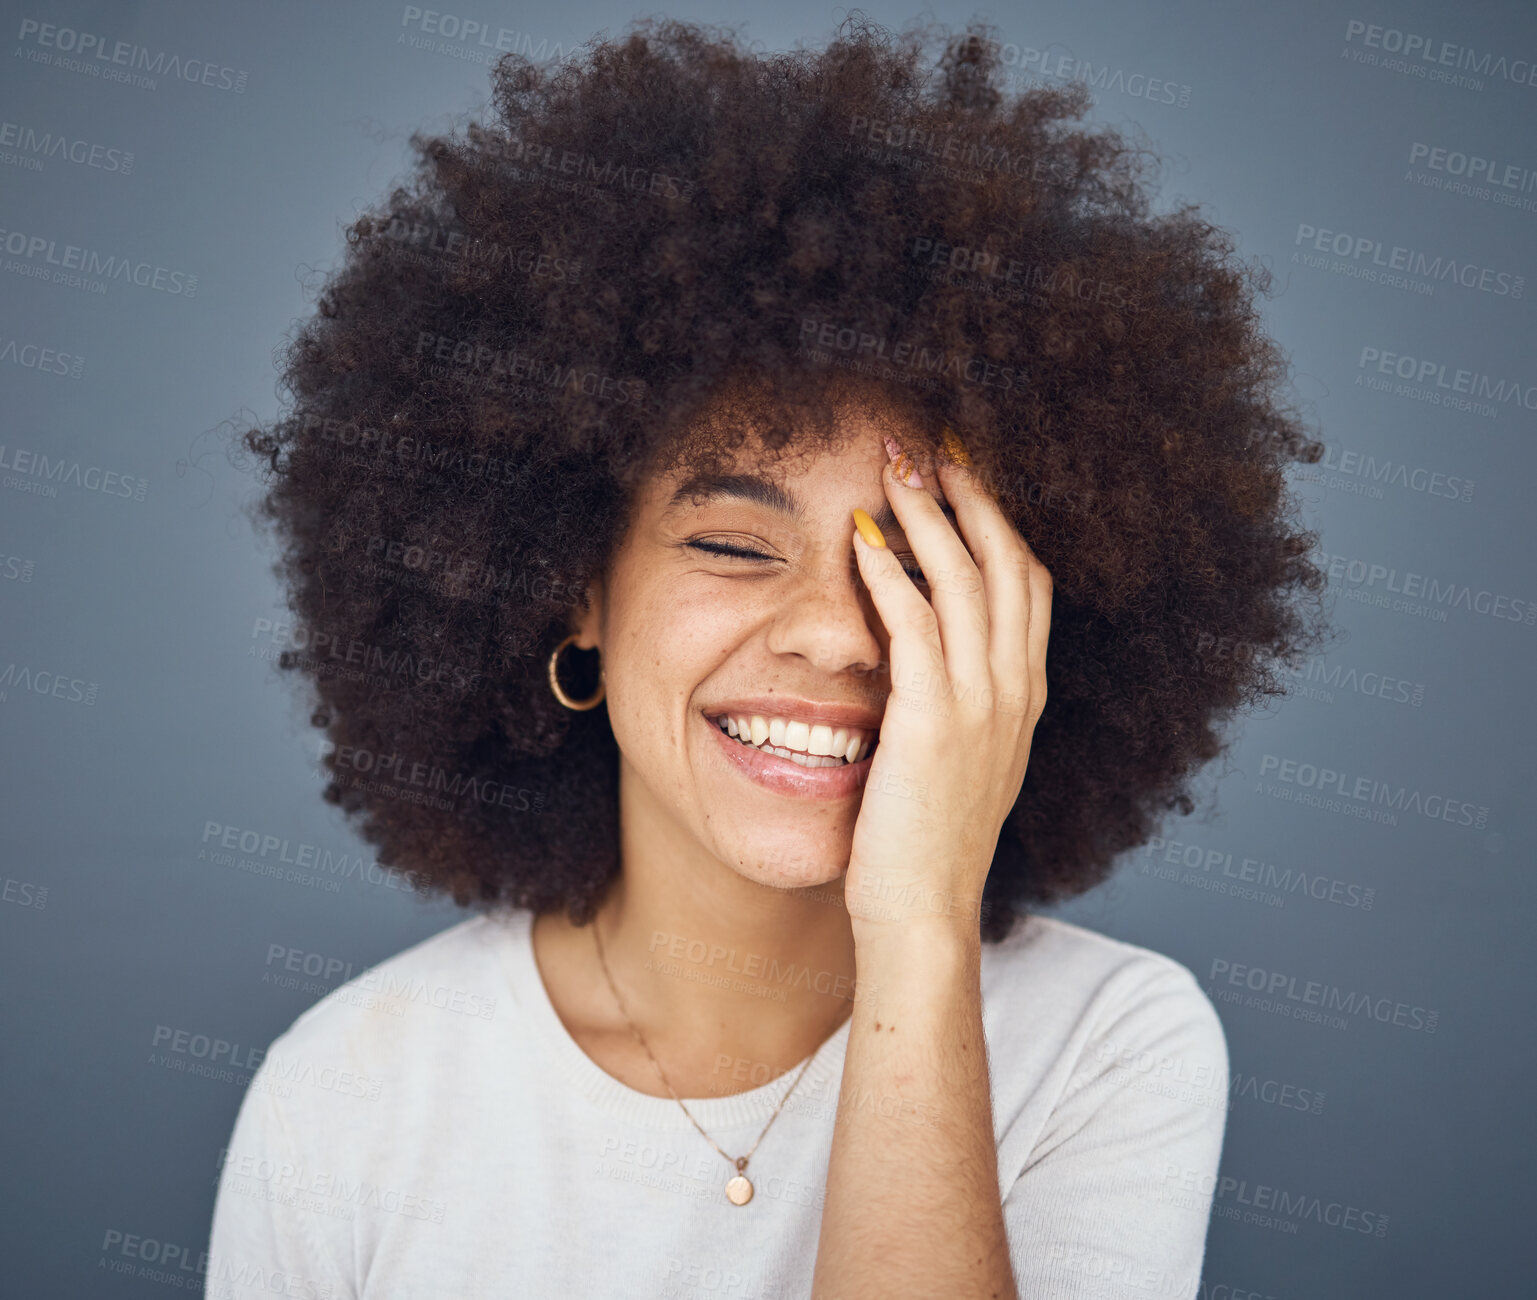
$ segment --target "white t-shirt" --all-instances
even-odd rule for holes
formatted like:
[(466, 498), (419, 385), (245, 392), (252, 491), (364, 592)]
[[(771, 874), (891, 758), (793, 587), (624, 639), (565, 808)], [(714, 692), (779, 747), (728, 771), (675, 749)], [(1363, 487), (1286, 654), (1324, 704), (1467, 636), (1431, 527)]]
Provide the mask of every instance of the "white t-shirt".
[[(321, 998), (271, 1043), (242, 1102), (223, 1164), (212, 1225), (206, 1295), (296, 1299), (662, 1297), (678, 1300), (797, 1300), (809, 1294), (849, 1027), (847, 1020), (821, 1047), (750, 1162), (755, 1197), (739, 1208), (723, 1195), (733, 1170), (671, 1099), (643, 1095), (605, 1074), (567, 1033), (547, 995), (532, 952), (530, 912), (511, 911), (470, 917), (389, 958)], [(1015, 1275), (1022, 1297), (1195, 1296), (1227, 1112), (1228, 1060), (1220, 1019), (1189, 970), (1169, 958), (1055, 919), (1030, 916), (1001, 944), (982, 944), (981, 978), (1000, 1188)], [(686, 1100), (701, 1125), (730, 1154), (746, 1152), (793, 1081), (799, 1067), (742, 1093)], [(878, 1107), (896, 1122), (927, 1122), (927, 1113), (869, 1093), (844, 1103)]]

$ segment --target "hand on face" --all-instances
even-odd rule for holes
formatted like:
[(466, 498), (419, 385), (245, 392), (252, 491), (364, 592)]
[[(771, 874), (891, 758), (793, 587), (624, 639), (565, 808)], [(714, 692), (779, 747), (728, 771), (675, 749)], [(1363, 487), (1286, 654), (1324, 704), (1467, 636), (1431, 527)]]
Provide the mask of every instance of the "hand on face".
[[(854, 545), (858, 566), (890, 639), (891, 688), (856, 822), (844, 892), (857, 935), (922, 920), (976, 933), (981, 895), (1000, 831), (1023, 783), (1035, 727), (1047, 700), (1045, 667), (1052, 594), (1052, 578), (970, 468), (951, 457), (926, 458), (919, 474), (934, 475), (960, 526), (958, 535), (916, 474), (905, 484), (898, 474), (909, 462), (888, 442), (898, 459), (883, 470), (882, 485), (931, 589), (927, 600), (889, 549), (870, 541), (880, 536), (865, 512), (855, 511)], [(964, 456), (952, 434), (945, 443)]]

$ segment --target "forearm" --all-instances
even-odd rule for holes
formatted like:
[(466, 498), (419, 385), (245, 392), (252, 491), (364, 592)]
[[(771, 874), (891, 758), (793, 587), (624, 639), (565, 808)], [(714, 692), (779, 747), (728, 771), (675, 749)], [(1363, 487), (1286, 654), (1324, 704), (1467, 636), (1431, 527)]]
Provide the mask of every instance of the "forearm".
[(814, 1300), (950, 1296), (1006, 1300), (1015, 1296), (1001, 1207), (980, 996), (980, 939), (963, 927), (917, 922), (856, 936), (858, 994), (853, 1011), (829, 1169), (813, 1288)]

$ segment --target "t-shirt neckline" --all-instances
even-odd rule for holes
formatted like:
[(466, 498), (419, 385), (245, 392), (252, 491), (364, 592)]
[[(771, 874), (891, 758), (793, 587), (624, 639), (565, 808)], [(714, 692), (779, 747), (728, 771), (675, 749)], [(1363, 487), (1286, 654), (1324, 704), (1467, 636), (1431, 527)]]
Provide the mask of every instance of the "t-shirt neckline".
[[(486, 915), (486, 919), (500, 926), (504, 937), (500, 946), (503, 970), (515, 1001), (525, 1012), (560, 1067), (582, 1095), (617, 1118), (642, 1127), (662, 1129), (693, 1128), (690, 1120), (675, 1100), (643, 1094), (616, 1079), (598, 1066), (571, 1036), (553, 1006), (532, 950), (532, 912), (521, 909), (502, 915)], [(757, 1088), (721, 1097), (682, 1098), (697, 1122), (714, 1136), (714, 1130), (766, 1124), (780, 1101), (793, 1086), (797, 1096), (827, 1096), (826, 1083), (842, 1073), (851, 1021), (847, 1019), (811, 1054), (782, 1075)], [(806, 1072), (797, 1086), (796, 1079), (803, 1064)]]

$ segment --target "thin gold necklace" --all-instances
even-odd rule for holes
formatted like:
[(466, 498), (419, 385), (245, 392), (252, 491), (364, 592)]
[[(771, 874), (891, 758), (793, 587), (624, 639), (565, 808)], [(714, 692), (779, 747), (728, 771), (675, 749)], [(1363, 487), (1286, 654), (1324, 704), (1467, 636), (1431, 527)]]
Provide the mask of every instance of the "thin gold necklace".
[(804, 1063), (791, 1086), (783, 1095), (766, 1125), (746, 1155), (734, 1158), (720, 1148), (700, 1125), (677, 1094), (626, 1008), (607, 966), (597, 920), (595, 916), (592, 927), (600, 964), (613, 995), (633, 1035), (648, 1055), (664, 1085), (696, 1129), (737, 1172), (725, 1185), (726, 1198), (733, 1204), (740, 1206), (748, 1203), (754, 1195), (754, 1186), (744, 1173), (748, 1162), (789, 1097), (799, 1083), (815, 1056), (815, 1051)]

